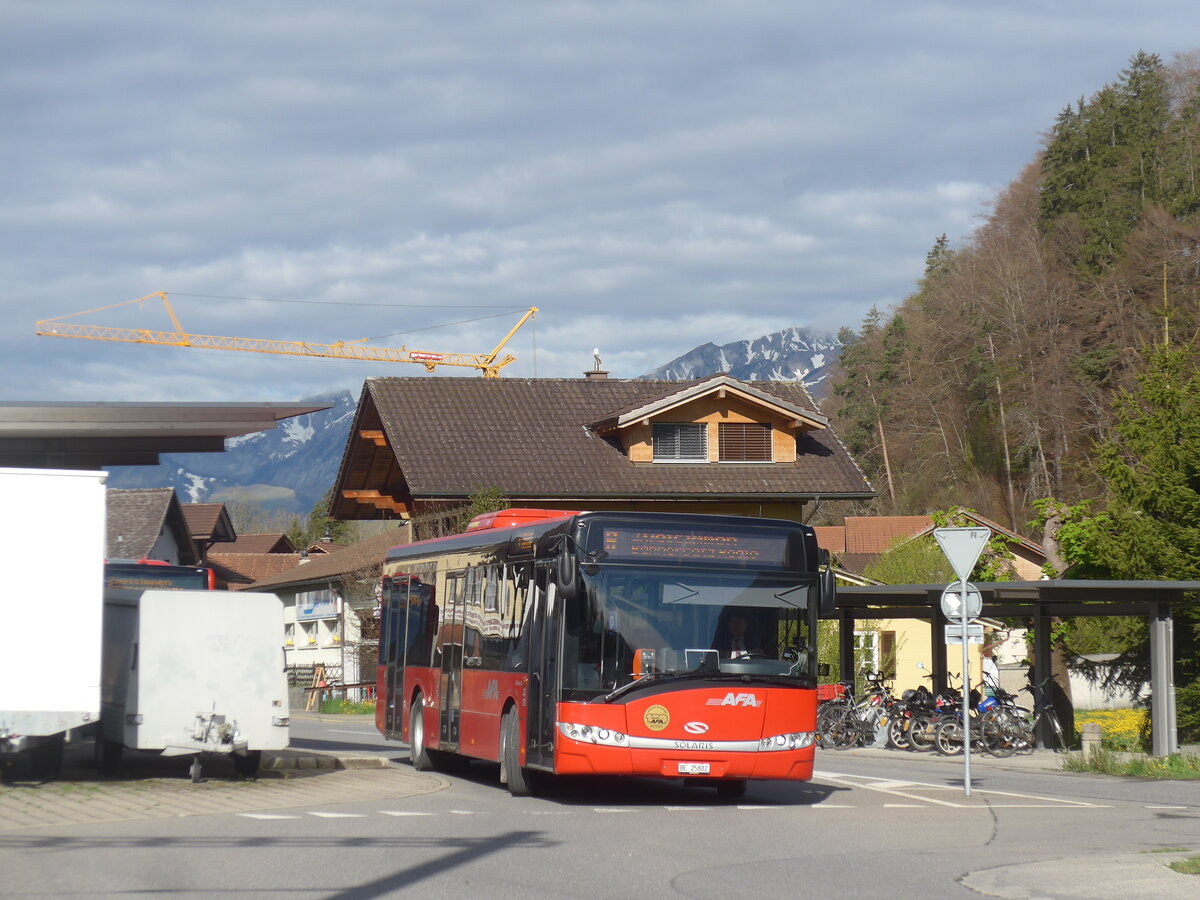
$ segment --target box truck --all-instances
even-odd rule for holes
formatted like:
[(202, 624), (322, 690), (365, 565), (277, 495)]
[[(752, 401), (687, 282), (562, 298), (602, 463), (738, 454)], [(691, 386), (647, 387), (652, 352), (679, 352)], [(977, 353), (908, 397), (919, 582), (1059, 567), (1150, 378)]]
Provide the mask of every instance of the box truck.
[(79, 738), (85, 728), (96, 724), (100, 709), (101, 633), (105, 538), (105, 471), (0, 468), (0, 620), (5, 640), (0, 659), (0, 777), (11, 778), (22, 756), (28, 756), (34, 778), (55, 777), (61, 769), (64, 743)]
[(156, 751), (163, 755), (192, 755), (191, 778), (200, 780), (200, 757), (215, 754), (231, 756), (237, 773), (246, 777), (256, 773), (263, 750), (280, 750), (288, 745), (289, 707), (284, 655), (281, 603), (274, 594), (201, 590), (144, 590), (109, 589), (105, 593), (101, 722), (96, 753), (102, 770), (115, 770), (123, 750)]

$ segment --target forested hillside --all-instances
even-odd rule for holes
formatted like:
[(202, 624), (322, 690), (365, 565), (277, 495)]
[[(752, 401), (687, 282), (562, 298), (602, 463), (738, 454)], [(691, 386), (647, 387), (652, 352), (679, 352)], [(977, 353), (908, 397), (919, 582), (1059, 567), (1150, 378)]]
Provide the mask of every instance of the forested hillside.
[(1052, 497), (1070, 504), (1104, 495), (1104, 480), (1094, 465), (1097, 445), (1113, 435), (1116, 392), (1135, 389), (1151, 348), (1166, 341), (1186, 347), (1196, 338), (1200, 309), (1200, 52), (1192, 51), (1164, 64), (1158, 57), (1139, 52), (1117, 78), (1090, 97), (1072, 101), (1048, 127), (1043, 148), (1001, 194), (981, 225), (957, 247), (943, 236), (934, 241), (917, 290), (894, 310), (871, 312), (857, 332), (843, 331), (843, 372), (825, 409), (881, 494), (872, 511), (912, 515), (962, 504), (1027, 534), (1037, 499)]

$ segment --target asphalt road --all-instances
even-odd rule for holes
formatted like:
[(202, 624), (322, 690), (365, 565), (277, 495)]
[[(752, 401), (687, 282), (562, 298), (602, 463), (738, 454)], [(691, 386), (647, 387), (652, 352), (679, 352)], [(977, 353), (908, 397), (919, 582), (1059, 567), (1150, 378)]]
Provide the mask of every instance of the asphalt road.
[[(1018, 897), (1077, 898), (1200, 897), (1200, 879), (1170, 873), (1161, 863), (1183, 851), (1200, 852), (1200, 786), (1107, 778), (979, 764), (970, 798), (963, 793), (961, 763), (874, 750), (819, 754), (817, 778), (810, 784), (758, 783), (737, 803), (719, 803), (712, 789), (651, 780), (563, 779), (541, 798), (515, 799), (496, 783), (496, 766), (475, 764), (466, 773), (429, 782), (420, 793), (388, 792), (385, 786), (413, 779), (405, 763), (381, 772), (377, 797), (349, 790), (339, 802), (336, 779), (356, 773), (331, 773), (319, 801), (257, 810), (0, 831), (0, 897), (105, 896), (373, 898), (387, 896), (456, 897), (859, 897)], [(293, 725), (294, 744), (323, 744), (404, 761), (404, 746), (381, 741), (366, 718), (298, 718)]]

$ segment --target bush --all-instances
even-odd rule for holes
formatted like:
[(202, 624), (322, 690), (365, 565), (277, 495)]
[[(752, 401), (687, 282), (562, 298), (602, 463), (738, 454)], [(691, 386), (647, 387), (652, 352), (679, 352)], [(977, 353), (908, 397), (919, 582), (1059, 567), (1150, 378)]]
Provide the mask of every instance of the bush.
[(375, 713), (375, 705), (373, 701), (352, 701), (341, 698), (327, 698), (320, 704), (319, 712), (329, 714), (359, 714), (364, 715)]
[(1083, 723), (1094, 722), (1100, 724), (1102, 731), (1102, 748), (1113, 751), (1136, 752), (1148, 749), (1148, 740), (1150, 728), (1149, 717), (1145, 709), (1136, 708), (1132, 709), (1102, 710), (1081, 710), (1075, 712), (1075, 725), (1074, 746), (1079, 746)]

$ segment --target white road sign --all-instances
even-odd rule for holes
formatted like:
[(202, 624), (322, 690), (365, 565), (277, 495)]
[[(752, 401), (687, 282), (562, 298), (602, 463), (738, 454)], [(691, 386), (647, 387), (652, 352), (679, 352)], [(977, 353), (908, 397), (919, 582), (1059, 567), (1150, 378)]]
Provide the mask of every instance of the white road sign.
[(957, 575), (964, 581), (968, 578), (991, 534), (990, 529), (979, 527), (945, 527), (935, 529), (933, 533), (936, 540)]
[(964, 610), (961, 594), (961, 582), (952, 584), (943, 590), (941, 597), (941, 608), (944, 615), (955, 622), (965, 618), (969, 620), (978, 617), (983, 609), (981, 595), (976, 586), (968, 582), (966, 586), (966, 601)]
[[(945, 625), (945, 642), (947, 645), (954, 644), (961, 644), (963, 639), (962, 625)], [(967, 624), (967, 635), (969, 644), (983, 644), (984, 633), (982, 624)]]

